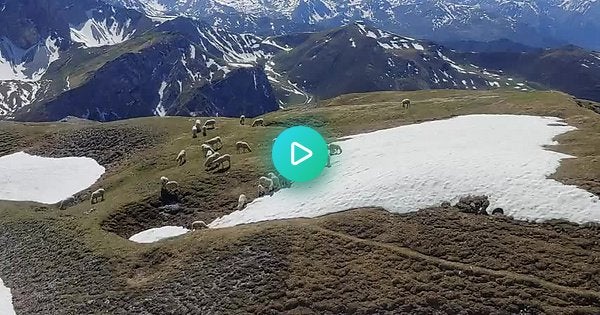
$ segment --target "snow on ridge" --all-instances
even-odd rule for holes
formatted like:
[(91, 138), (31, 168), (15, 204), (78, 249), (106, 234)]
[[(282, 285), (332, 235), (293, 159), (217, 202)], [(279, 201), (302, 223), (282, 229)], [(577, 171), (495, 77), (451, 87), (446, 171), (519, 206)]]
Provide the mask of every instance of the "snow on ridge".
[(164, 92), (167, 86), (167, 82), (163, 81), (158, 91), (159, 99), (157, 106), (155, 107), (154, 114), (157, 116), (163, 117), (166, 116), (166, 109), (165, 109), (163, 104)]
[(0, 313), (6, 315), (16, 315), (13, 304), (12, 303), (12, 296), (10, 288), (6, 287), (3, 282), (1, 278), (0, 281)]
[(44, 40), (34, 45), (28, 49), (22, 49), (13, 44), (11, 40), (5, 37), (0, 37), (0, 81), (8, 80), (31, 81), (38, 81), (45, 73), (50, 65), (55, 61), (59, 59), (59, 50), (58, 43), (59, 39), (48, 37)]
[(326, 169), (318, 180), (307, 183), (295, 183), (292, 188), (280, 190), (272, 196), (256, 199), (243, 210), (234, 212), (212, 222), (209, 227), (218, 228), (268, 220), (304, 217), (315, 217), (335, 212), (364, 207), (382, 207), (393, 213), (405, 213), (440, 204), (444, 201), (456, 202), (462, 195), (489, 195), (491, 204), (490, 209), (501, 206), (506, 214), (520, 220), (542, 221), (552, 219), (564, 219), (578, 223), (591, 221), (600, 222), (600, 201), (598, 197), (578, 187), (564, 184), (547, 177), (555, 172), (561, 160), (572, 156), (543, 149), (545, 145), (555, 144), (554, 136), (576, 129), (565, 124), (559, 118), (512, 115), (469, 115), (355, 135), (340, 143), (344, 150), (343, 154), (332, 158), (332, 168)]
[(79, 25), (70, 25), (70, 35), (72, 41), (83, 44), (86, 48), (107, 46), (121, 43), (129, 39), (135, 33), (135, 29), (130, 31), (131, 19), (129, 19), (124, 23), (119, 23), (115, 18), (106, 18), (100, 21), (92, 17), (91, 16), (88, 20)]
[(104, 167), (100, 166), (96, 161), (90, 158), (75, 157), (57, 158), (50, 158), (35, 156), (22, 152), (0, 157), (0, 195), (0, 200), (21, 201), (30, 201), (48, 204), (54, 204), (72, 195), (93, 185), (105, 171)]

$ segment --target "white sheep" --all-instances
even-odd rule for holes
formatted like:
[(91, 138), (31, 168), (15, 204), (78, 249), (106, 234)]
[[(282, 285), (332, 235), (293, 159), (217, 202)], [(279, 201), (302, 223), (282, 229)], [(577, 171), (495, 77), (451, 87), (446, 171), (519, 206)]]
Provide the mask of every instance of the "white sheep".
[(59, 207), (60, 210), (64, 210), (74, 205), (76, 200), (74, 196), (71, 196), (61, 201)]
[(179, 154), (177, 156), (176, 161), (177, 161), (179, 166), (181, 166), (186, 163), (186, 150), (181, 150)]
[(222, 155), (216, 159), (211, 163), (209, 168), (216, 168), (221, 169), (224, 165), (226, 161), (228, 165), (227, 167), (230, 168), (231, 166), (231, 155), (227, 154), (223, 154), (225, 155)]
[(236, 143), (236, 149), (238, 153), (251, 152), (252, 152), (250, 145), (247, 142), (239, 141), (237, 142)]
[(238, 199), (238, 203), (237, 210), (241, 210), (245, 207), (248, 202), (246, 195), (242, 194), (241, 194)]
[(410, 99), (406, 99), (402, 100), (402, 107), (405, 108), (409, 108), (411, 104), (411, 103)]
[(198, 130), (197, 126), (195, 124), (192, 128), (192, 136), (193, 138), (197, 138)]
[(191, 230), (197, 230), (204, 229), (208, 228), (208, 225), (203, 221), (194, 221), (191, 225)]
[(216, 120), (212, 119), (207, 120), (204, 124), (204, 127), (206, 127), (206, 129), (215, 129), (216, 127)]
[[(201, 149), (206, 158), (207, 157), (213, 154), (214, 152), (213, 148), (210, 145), (206, 144), (202, 144), (201, 147)], [(208, 153), (213, 152), (210, 154)]]
[(90, 201), (91, 199), (91, 204), (93, 204), (97, 203), (99, 198), (103, 201), (105, 200), (105, 190), (101, 188), (92, 193), (91, 196)]
[(263, 185), (259, 184), (258, 187), (258, 196), (261, 197), (266, 195), (267, 194), (267, 190)]
[(255, 120), (254, 120), (252, 124), (252, 127), (263, 126), (264, 126), (264, 119), (260, 118)]
[(207, 158), (204, 163), (204, 167), (207, 169), (210, 167), (212, 167), (212, 165), (216, 159), (218, 159), (220, 156), (221, 155), (217, 152), (216, 152), (208, 157)]
[(342, 149), (339, 145), (335, 144), (329, 144), (328, 146), (329, 154), (332, 155), (338, 155), (342, 153)]
[(240, 118), (240, 125), (245, 125), (245, 117), (246, 119), (245, 115), (241, 115)]
[(174, 181), (170, 181), (167, 177), (163, 176), (160, 178), (162, 189), (167, 189), (165, 190), (171, 191), (179, 187), (179, 186), (178, 182)]
[(202, 124), (201, 120), (197, 119), (199, 120), (196, 120), (194, 126), (198, 129), (196, 130), (200, 130), (202, 128)]
[(274, 185), (273, 180), (267, 177), (263, 176), (259, 178), (259, 185), (261, 185), (269, 192), (273, 191), (274, 187)]
[(273, 184), (273, 189), (277, 189), (281, 188), (280, 180), (278, 176), (277, 176), (272, 172), (268, 174), (269, 178), (272, 180)]
[(217, 150), (221, 149), (223, 146), (223, 144), (221, 138), (217, 136), (218, 137), (215, 137), (206, 141), (205, 142), (204, 144), (210, 145), (212, 149)]

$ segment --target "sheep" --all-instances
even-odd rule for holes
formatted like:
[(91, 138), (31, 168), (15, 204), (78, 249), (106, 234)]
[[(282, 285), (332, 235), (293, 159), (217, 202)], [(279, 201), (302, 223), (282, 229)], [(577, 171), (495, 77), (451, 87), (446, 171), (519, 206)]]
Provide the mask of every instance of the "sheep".
[(177, 156), (176, 161), (177, 161), (179, 166), (181, 166), (186, 163), (186, 152), (185, 150), (181, 150), (179, 154)]
[(271, 192), (274, 188), (274, 183), (272, 179), (264, 176), (263, 176), (259, 178), (259, 185), (261, 185), (268, 191), (266, 192)]
[(196, 120), (194, 126), (198, 129), (196, 130), (200, 130), (202, 126), (202, 124), (201, 120)]
[(231, 166), (231, 155), (227, 154), (223, 154), (225, 155), (222, 155), (216, 159), (210, 164), (210, 168), (214, 168), (217, 167), (220, 169), (222, 168), (226, 161), (229, 169)]
[(220, 154), (217, 152), (216, 152), (210, 156), (206, 159), (204, 163), (204, 167), (207, 169), (210, 167), (212, 167), (213, 162), (220, 157)]
[(190, 225), (191, 230), (199, 230), (208, 228), (208, 225), (203, 221), (195, 221)]
[(215, 129), (216, 127), (216, 120), (212, 119), (207, 120), (204, 124), (204, 127), (206, 127), (206, 129)]
[(248, 202), (246, 195), (242, 194), (241, 194), (238, 199), (238, 203), (237, 210), (241, 210), (245, 207)]
[(252, 124), (252, 127), (263, 126), (264, 126), (264, 119), (260, 118), (255, 120), (254, 120)]
[(198, 130), (197, 126), (195, 124), (192, 128), (192, 136), (193, 138), (197, 138)]
[(240, 118), (240, 125), (245, 125), (245, 117), (246, 119), (245, 115), (241, 115)]
[(238, 153), (251, 152), (252, 152), (250, 145), (247, 142), (239, 141), (237, 142), (236, 143), (236, 149)]
[(338, 155), (342, 153), (342, 149), (339, 145), (335, 144), (329, 144), (328, 146), (329, 154), (332, 155)]
[(91, 204), (93, 204), (97, 203), (99, 198), (103, 201), (105, 200), (105, 190), (101, 188), (92, 193), (91, 196), (90, 201), (91, 199)]
[(205, 142), (204, 144), (211, 146), (212, 149), (217, 150), (221, 149), (223, 146), (223, 144), (221, 138), (217, 136), (218, 137), (215, 137), (206, 141)]
[(170, 181), (167, 177), (162, 176), (160, 180), (161, 182), (162, 189), (167, 189), (165, 190), (171, 191), (179, 187), (179, 186), (178, 182), (174, 181)]
[(261, 197), (266, 195), (267, 194), (267, 190), (263, 185), (259, 184), (258, 187), (258, 196)]
[(409, 108), (411, 104), (411, 103), (410, 99), (405, 99), (400, 103), (402, 103), (402, 107), (405, 108)]
[(61, 201), (59, 207), (60, 210), (64, 210), (74, 205), (76, 201), (74, 196), (71, 196)]
[(269, 178), (272, 180), (273, 184), (273, 189), (275, 190), (281, 188), (280, 179), (272, 172), (268, 174)]
[[(214, 152), (213, 148), (210, 145), (206, 144), (202, 144), (201, 147), (202, 152), (204, 153), (205, 157), (207, 157), (213, 154)], [(209, 154), (210, 153), (212, 154)]]
[(207, 128), (206, 126), (202, 126), (202, 131), (203, 137), (206, 137), (207, 135)]

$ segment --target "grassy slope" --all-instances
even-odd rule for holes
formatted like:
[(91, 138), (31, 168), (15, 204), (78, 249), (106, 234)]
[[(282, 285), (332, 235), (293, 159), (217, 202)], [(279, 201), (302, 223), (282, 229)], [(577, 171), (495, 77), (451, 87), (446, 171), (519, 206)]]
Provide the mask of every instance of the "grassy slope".
[[(215, 273), (228, 271), (231, 266), (221, 264), (223, 255), (232, 257), (259, 249), (268, 252), (270, 270), (265, 270), (265, 278), (273, 277), (271, 285), (286, 286), (285, 294), (276, 294), (269, 285), (251, 277), (245, 280), (253, 291), (240, 293), (237, 286), (224, 283), (229, 293), (217, 293), (208, 300), (221, 299), (228, 302), (213, 310), (227, 313), (227, 307), (251, 312), (271, 310), (313, 311), (319, 313), (352, 311), (365, 312), (381, 309), (396, 311), (468, 310), (487, 313), (496, 308), (507, 312), (528, 306), (548, 312), (600, 311), (600, 271), (594, 262), (600, 257), (599, 236), (592, 230), (562, 224), (543, 226), (533, 225), (521, 226), (509, 221), (496, 221), (489, 227), (487, 219), (448, 213), (440, 214), (433, 226), (427, 219), (437, 215), (397, 216), (385, 212), (359, 211), (350, 216), (341, 214), (318, 219), (274, 222), (214, 231), (198, 231), (179, 239), (148, 245), (137, 245), (101, 228), (109, 222), (117, 233), (127, 236), (138, 230), (167, 223), (186, 224), (197, 218), (208, 221), (232, 211), (241, 192), (255, 198), (255, 179), (272, 169), (268, 161), (271, 140), (287, 126), (301, 123), (314, 126), (331, 139), (361, 132), (465, 114), (484, 113), (508, 113), (558, 116), (580, 129), (559, 137), (560, 145), (552, 148), (579, 157), (564, 161), (554, 177), (561, 181), (578, 185), (598, 193), (600, 185), (600, 115), (580, 107), (570, 96), (555, 92), (526, 93), (507, 91), (467, 92), (463, 91), (422, 91), (418, 92), (387, 92), (341, 96), (323, 103), (321, 107), (295, 108), (266, 115), (267, 128), (240, 127), (236, 119), (219, 119), (218, 129), (208, 135), (220, 135), (226, 143), (223, 152), (234, 153), (234, 143), (239, 140), (248, 141), (255, 151), (242, 155), (233, 154), (232, 167), (227, 173), (207, 174), (201, 166), (200, 140), (192, 139), (189, 132), (192, 122), (189, 118), (146, 118), (101, 125), (100, 129), (138, 128), (160, 134), (159, 140), (146, 148), (131, 152), (132, 157), (110, 164), (109, 172), (93, 188), (107, 188), (107, 201), (94, 206), (96, 211), (88, 215), (83, 213), (91, 208), (87, 201), (64, 211), (22, 203), (0, 202), (0, 240), (14, 245), (14, 254), (0, 253), (0, 276), (15, 289), (15, 306), (25, 313), (33, 313), (41, 299), (31, 299), (26, 271), (31, 252), (26, 243), (5, 237), (9, 231), (20, 230), (35, 242), (35, 231), (26, 232), (33, 223), (43, 225), (44, 237), (58, 247), (64, 241), (56, 236), (62, 233), (78, 241), (75, 252), (86, 251), (83, 257), (98, 256), (111, 276), (106, 285), (109, 292), (94, 297), (94, 301), (109, 295), (112, 300), (140, 300), (158, 292), (169, 294), (181, 290), (203, 294), (210, 288), (196, 288), (192, 282), (173, 287), (173, 283), (182, 283), (182, 273), (201, 282), (212, 281)], [(83, 126), (76, 124), (23, 124), (1, 123), (0, 146), (5, 153), (36, 145), (58, 131), (68, 133)], [(186, 212), (162, 217), (155, 208), (159, 193), (158, 178), (163, 175), (181, 183), (179, 196)], [(48, 306), (82, 312), (87, 307), (74, 302), (87, 297), (41, 288), (46, 295), (60, 295)], [(127, 304), (111, 307), (91, 303), (89, 307), (98, 307), (116, 313), (134, 310)], [(188, 150), (188, 164), (177, 168), (174, 159), (181, 148)], [(133, 206), (132, 217), (114, 219), (113, 215)], [(399, 102), (406, 97), (413, 99), (413, 108), (402, 110)], [(469, 267), (502, 270), (505, 274), (482, 270), (464, 273)], [(45, 279), (35, 278), (41, 283), (57, 277), (50, 267)], [(88, 148), (70, 154), (89, 155)], [(419, 252), (433, 258), (424, 258), (406, 251)], [(401, 241), (406, 235), (411, 230), (411, 241)], [(466, 242), (478, 235), (478, 243)], [(485, 233), (472, 227), (483, 225)], [(445, 237), (455, 242), (441, 244)], [(269, 268), (250, 264), (247, 268)], [(79, 254), (69, 262), (79, 262)], [(402, 309), (403, 305), (412, 305), (410, 309)], [(249, 298), (254, 303), (242, 303)], [(170, 301), (164, 307), (173, 307)]]

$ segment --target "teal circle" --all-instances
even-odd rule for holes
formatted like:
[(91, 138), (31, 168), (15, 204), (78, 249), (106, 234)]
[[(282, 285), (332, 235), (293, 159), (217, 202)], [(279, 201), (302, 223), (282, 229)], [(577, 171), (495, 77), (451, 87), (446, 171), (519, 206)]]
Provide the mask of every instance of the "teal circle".
[[(293, 182), (308, 182), (318, 177), (326, 166), (329, 158), (329, 153), (327, 144), (324, 138), (315, 130), (309, 127), (301, 126), (297, 126), (286, 129), (276, 137), (272, 150), (272, 160), (277, 171), (284, 177)], [(312, 152), (313, 155), (303, 160), (301, 159), (310, 155), (305, 149)], [(292, 158), (292, 148), (295, 152)], [(299, 163), (294, 166), (294, 162)]]

